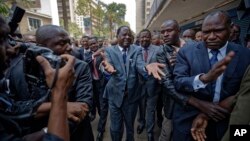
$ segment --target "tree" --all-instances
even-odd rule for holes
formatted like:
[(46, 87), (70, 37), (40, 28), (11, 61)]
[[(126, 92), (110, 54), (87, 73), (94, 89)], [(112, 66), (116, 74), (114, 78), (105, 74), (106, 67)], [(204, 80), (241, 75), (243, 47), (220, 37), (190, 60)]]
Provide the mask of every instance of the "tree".
[(0, 0), (0, 14), (6, 16), (8, 14), (9, 10), (9, 9), (8, 5), (5, 5), (7, 4), (2, 1), (4, 0)]
[(76, 23), (69, 22), (69, 31), (71, 34), (72, 35), (73, 33), (73, 37), (75, 37), (76, 38), (81, 36), (82, 35), (82, 31), (78, 26)]
[(17, 5), (21, 7), (24, 7), (29, 8), (31, 5), (31, 1), (29, 0), (0, 0), (0, 14), (5, 15), (3, 16), (7, 16), (9, 13), (10, 8), (13, 4)]
[(106, 18), (105, 18), (108, 24), (109, 31), (110, 33), (110, 39), (113, 39), (113, 31), (117, 25), (118, 26), (121, 25), (123, 23), (126, 12), (126, 5), (124, 4), (118, 4), (114, 2), (110, 4), (107, 7)]
[(65, 29), (65, 30), (69, 31), (69, 26), (67, 13), (66, 2), (65, 0), (61, 0), (62, 2), (62, 7), (63, 17), (63, 21)]
[(97, 24), (95, 28), (95, 30), (93, 30), (94, 35), (96, 35), (100, 37), (105, 35), (107, 30), (106, 31), (104, 26), (103, 26), (105, 15), (104, 7), (102, 7), (102, 6), (99, 2), (97, 6), (94, 10), (93, 8), (93, 14), (96, 18), (97, 20)]
[[(70, 31), (68, 31), (70, 35), (76, 38), (81, 36), (82, 34), (82, 29), (79, 28), (77, 24), (72, 22), (68, 22), (68, 30)], [(60, 23), (60, 25), (65, 29), (63, 20), (61, 18)]]

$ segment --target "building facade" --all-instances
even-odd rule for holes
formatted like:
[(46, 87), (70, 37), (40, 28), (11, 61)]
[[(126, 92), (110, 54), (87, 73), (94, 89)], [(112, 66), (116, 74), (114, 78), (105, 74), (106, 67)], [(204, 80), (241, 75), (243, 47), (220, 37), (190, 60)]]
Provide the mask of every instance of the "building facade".
[[(182, 31), (186, 29), (191, 28), (197, 31), (201, 29), (201, 25), (203, 21), (204, 18), (211, 12), (221, 10), (226, 11), (229, 15), (234, 23), (239, 24), (242, 30), (241, 35), (242, 39), (244, 37), (246, 33), (246, 29), (249, 28), (250, 23), (250, 19), (249, 15), (243, 19), (239, 20), (237, 14), (237, 8), (242, 0), (185, 0), (152, 0), (150, 5), (151, 5), (150, 11), (151, 12), (147, 13), (148, 9), (147, 5), (149, 5), (150, 4), (146, 4), (145, 9), (146, 13), (145, 20), (146, 21), (141, 21), (142, 24), (144, 22), (143, 27), (146, 28), (150, 29), (152, 31), (158, 32), (160, 29), (161, 24), (167, 19), (173, 19), (177, 20), (181, 27)], [(136, 11), (140, 10), (141, 9), (137, 7)], [(137, 0), (140, 1), (142, 0)], [(139, 20), (138, 23), (140, 22)]]

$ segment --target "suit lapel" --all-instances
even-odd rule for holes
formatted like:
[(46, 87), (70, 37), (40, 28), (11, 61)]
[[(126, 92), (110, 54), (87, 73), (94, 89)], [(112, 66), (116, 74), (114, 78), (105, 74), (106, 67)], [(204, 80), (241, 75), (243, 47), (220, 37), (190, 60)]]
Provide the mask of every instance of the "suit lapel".
[(227, 55), (230, 51), (234, 51), (235, 53), (235, 55), (232, 60), (228, 65), (227, 70), (226, 68), (225, 74), (228, 74), (226, 75), (230, 77), (233, 76), (233, 74), (236, 68), (237, 64), (239, 64), (238, 60), (239, 62), (239, 55), (237, 54), (238, 52), (238, 48), (233, 46), (229, 43), (228, 44), (226, 54)]
[(119, 64), (121, 64), (123, 71), (126, 72), (126, 71), (123, 60), (122, 55), (122, 53), (118, 46), (115, 46), (114, 48), (117, 58), (118, 56)]
[(149, 50), (148, 55), (147, 64), (149, 64), (151, 62), (153, 54), (154, 54), (155, 50), (155, 48), (151, 45), (150, 44), (149, 48), (148, 52)]
[(200, 69), (202, 73), (205, 73), (209, 71), (210, 69), (210, 65), (208, 53), (207, 49), (204, 44), (203, 42), (203, 44), (199, 44), (196, 49), (195, 54), (196, 54), (197, 60), (199, 63)]

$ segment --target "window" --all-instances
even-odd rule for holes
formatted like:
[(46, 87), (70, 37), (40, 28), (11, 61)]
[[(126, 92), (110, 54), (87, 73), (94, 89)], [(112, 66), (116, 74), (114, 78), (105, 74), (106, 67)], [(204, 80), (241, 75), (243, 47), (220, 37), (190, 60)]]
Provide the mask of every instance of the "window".
[(38, 29), (41, 25), (41, 20), (40, 19), (30, 18), (29, 16), (28, 20), (29, 26), (29, 30), (32, 31)]

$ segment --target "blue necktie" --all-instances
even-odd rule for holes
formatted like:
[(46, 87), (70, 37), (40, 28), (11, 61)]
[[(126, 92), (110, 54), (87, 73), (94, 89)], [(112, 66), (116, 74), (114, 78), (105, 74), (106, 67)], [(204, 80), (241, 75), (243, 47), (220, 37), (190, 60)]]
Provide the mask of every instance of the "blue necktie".
[(128, 49), (124, 48), (123, 48), (122, 52), (124, 65), (126, 65), (126, 60), (127, 56), (126, 51)]
[[(209, 52), (213, 55), (212, 56), (210, 60), (210, 65), (212, 69), (213, 65), (217, 63), (218, 61), (217, 54), (218, 56), (219, 50), (214, 49), (216, 50), (212, 50)], [(212, 89), (212, 94), (215, 94), (216, 80), (211, 83)]]

